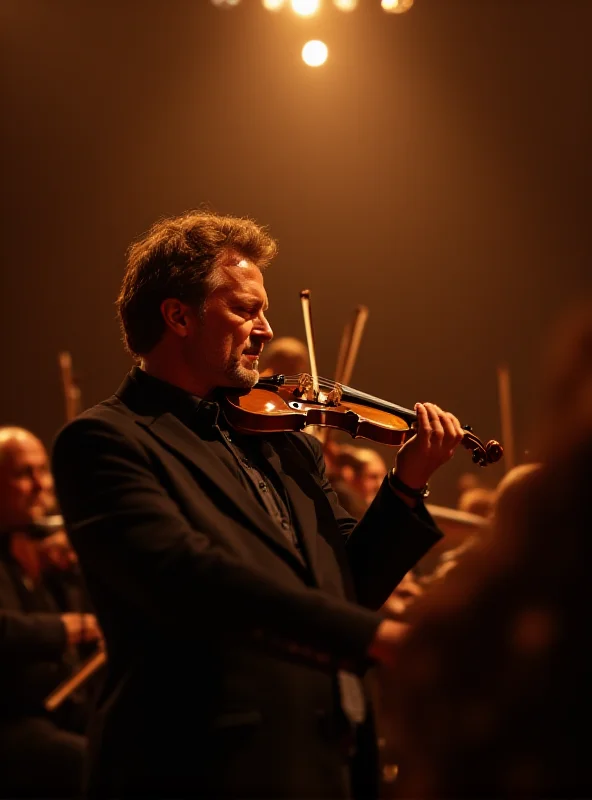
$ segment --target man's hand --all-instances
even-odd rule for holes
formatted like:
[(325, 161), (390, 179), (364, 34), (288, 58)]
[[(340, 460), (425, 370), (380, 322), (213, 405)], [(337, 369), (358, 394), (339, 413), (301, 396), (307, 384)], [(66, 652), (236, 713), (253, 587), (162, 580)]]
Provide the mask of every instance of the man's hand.
[(96, 618), (93, 614), (69, 613), (65, 613), (61, 615), (61, 620), (66, 630), (68, 644), (75, 645), (86, 642), (95, 641), (102, 639), (102, 633), (100, 629)]
[(391, 620), (384, 620), (379, 625), (377, 629), (373, 640), (368, 651), (368, 655), (380, 664), (387, 666), (393, 666), (396, 662), (397, 655), (401, 644), (404, 640), (410, 628), (409, 624)]
[(77, 563), (77, 558), (68, 539), (67, 534), (63, 531), (58, 531), (47, 536), (37, 543), (40, 561), (42, 569), (47, 569), (52, 567), (61, 571), (66, 571)]
[(411, 572), (407, 572), (384, 603), (382, 607), (383, 611), (390, 617), (396, 619), (401, 619), (405, 614), (409, 606), (416, 600), (424, 594), (425, 590), (415, 578)]
[(455, 416), (430, 403), (418, 403), (415, 407), (417, 418), (417, 433), (402, 446), (397, 454), (395, 471), (400, 480), (410, 488), (419, 489), (425, 485), (434, 472), (451, 458), (464, 435), (460, 422)]

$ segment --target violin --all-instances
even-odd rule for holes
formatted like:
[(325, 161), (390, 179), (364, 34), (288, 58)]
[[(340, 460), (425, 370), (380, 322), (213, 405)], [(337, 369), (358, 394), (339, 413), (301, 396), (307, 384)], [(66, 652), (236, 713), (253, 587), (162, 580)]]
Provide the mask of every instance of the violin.
[[(227, 391), (223, 402), (227, 420), (237, 431), (250, 434), (299, 431), (309, 425), (324, 426), (345, 432), (355, 438), (363, 438), (389, 446), (401, 445), (416, 432), (417, 415), (414, 411), (327, 379), (302, 373), (294, 376), (275, 375), (263, 378), (247, 393)], [(503, 446), (494, 439), (484, 443), (474, 434), (469, 426), (464, 426), (462, 445), (471, 452), (473, 462), (483, 467), (499, 461), (503, 454)]]

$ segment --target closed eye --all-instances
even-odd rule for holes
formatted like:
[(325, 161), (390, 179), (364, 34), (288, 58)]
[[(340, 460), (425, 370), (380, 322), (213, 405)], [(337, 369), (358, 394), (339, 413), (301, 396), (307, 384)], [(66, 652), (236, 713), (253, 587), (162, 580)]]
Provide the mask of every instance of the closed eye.
[(233, 311), (239, 315), (246, 317), (256, 317), (259, 312), (259, 307), (252, 307), (238, 306), (233, 308)]

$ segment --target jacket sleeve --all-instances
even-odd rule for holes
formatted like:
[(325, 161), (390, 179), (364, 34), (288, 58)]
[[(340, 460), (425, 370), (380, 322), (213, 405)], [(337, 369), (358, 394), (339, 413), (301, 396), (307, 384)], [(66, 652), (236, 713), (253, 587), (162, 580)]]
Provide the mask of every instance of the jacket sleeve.
[(49, 613), (30, 613), (0, 610), (0, 655), (4, 661), (20, 661), (53, 660), (61, 657), (65, 651), (67, 642), (65, 629), (59, 614)]
[(141, 442), (119, 429), (118, 423), (83, 415), (67, 425), (59, 434), (53, 448), (53, 469), (59, 501), (71, 541), (84, 571), (100, 575), (104, 582), (149, 624), (157, 624), (184, 637), (243, 632), (259, 635), (269, 641), (286, 641), (291, 654), (311, 655), (311, 660), (351, 665), (365, 662), (367, 650), (382, 616), (355, 605), (329, 596), (318, 590), (306, 587), (291, 589), (262, 570), (248, 566), (232, 553), (216, 544), (207, 533), (193, 528), (157, 478), (157, 465)]
[(362, 518), (357, 523), (341, 505), (326, 475), (325, 465), (321, 446), (317, 439), (307, 434), (297, 434), (298, 440), (306, 444), (319, 480), (330, 503), (340, 530), (346, 541), (346, 548), (357, 600), (363, 606), (376, 610), (380, 608), (403, 577), (443, 536), (422, 502), (412, 509), (399, 499), (391, 489), (386, 478), (372, 503)]

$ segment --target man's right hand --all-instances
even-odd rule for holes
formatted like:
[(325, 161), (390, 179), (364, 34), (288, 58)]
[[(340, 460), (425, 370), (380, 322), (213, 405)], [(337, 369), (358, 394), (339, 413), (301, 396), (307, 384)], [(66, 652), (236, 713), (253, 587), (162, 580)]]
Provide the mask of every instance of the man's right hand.
[(391, 666), (395, 665), (400, 646), (404, 640), (410, 628), (408, 624), (392, 620), (384, 620), (379, 625), (369, 649), (368, 655), (380, 664), (387, 666)]
[(102, 633), (96, 618), (93, 614), (79, 613), (65, 613), (61, 615), (61, 620), (65, 628), (68, 642), (69, 645), (77, 645), (86, 642), (96, 641), (102, 639)]

